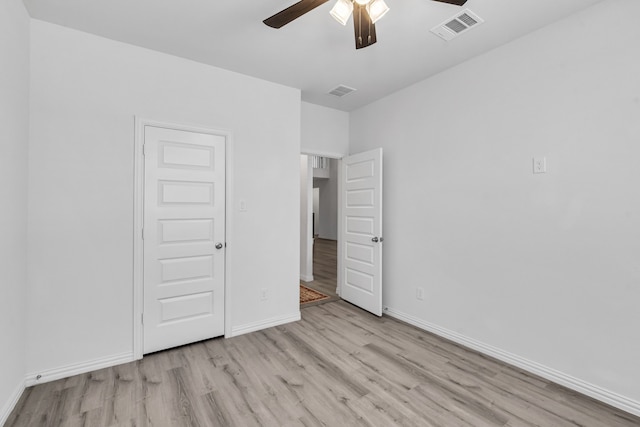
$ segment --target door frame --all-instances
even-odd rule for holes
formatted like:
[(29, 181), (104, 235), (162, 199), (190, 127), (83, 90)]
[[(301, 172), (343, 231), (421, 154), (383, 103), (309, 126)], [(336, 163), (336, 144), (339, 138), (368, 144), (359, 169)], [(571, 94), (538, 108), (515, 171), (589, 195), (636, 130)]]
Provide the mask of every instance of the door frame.
[(232, 336), (231, 325), (230, 295), (231, 271), (230, 267), (233, 254), (232, 236), (233, 224), (233, 144), (233, 133), (228, 130), (197, 125), (173, 123), (134, 116), (135, 133), (134, 144), (134, 199), (133, 270), (133, 314), (132, 318), (133, 340), (133, 357), (135, 361), (143, 358), (143, 321), (142, 317), (144, 309), (144, 242), (142, 238), (144, 219), (144, 158), (143, 151), (145, 126), (151, 126), (175, 130), (217, 135), (225, 137), (225, 241), (226, 247), (225, 251), (224, 304), (224, 324), (225, 338)]
[(341, 243), (342, 242), (343, 226), (341, 219), (342, 213), (342, 198), (341, 196), (343, 187), (342, 182), (342, 158), (349, 154), (334, 153), (312, 150), (308, 150), (304, 149), (299, 153), (302, 155), (326, 157), (336, 161), (338, 169), (338, 188), (337, 213), (338, 217), (337, 240), (337, 281), (336, 294), (340, 297), (343, 280), (342, 273), (342, 251), (343, 251)]

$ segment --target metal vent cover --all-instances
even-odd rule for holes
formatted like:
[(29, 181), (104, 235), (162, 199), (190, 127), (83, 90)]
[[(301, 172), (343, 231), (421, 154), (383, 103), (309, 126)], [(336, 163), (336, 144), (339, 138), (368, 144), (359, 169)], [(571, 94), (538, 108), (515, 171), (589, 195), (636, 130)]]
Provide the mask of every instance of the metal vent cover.
[(339, 85), (333, 89), (328, 92), (328, 94), (333, 95), (338, 97), (342, 97), (352, 92), (356, 91), (356, 89), (343, 85)]
[(448, 41), (476, 26), (484, 22), (484, 20), (479, 17), (468, 9), (461, 12), (437, 26), (431, 29), (431, 32)]

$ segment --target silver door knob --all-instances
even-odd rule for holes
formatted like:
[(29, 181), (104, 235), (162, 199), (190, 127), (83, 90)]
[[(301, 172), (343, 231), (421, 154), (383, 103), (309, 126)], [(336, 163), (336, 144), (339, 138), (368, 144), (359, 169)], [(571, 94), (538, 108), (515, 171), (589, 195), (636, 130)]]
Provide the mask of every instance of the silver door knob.
[(216, 249), (221, 249), (223, 246), (223, 244), (221, 243), (217, 243), (215, 246)]
[(375, 243), (379, 242), (379, 238), (378, 237), (374, 237), (370, 240)]

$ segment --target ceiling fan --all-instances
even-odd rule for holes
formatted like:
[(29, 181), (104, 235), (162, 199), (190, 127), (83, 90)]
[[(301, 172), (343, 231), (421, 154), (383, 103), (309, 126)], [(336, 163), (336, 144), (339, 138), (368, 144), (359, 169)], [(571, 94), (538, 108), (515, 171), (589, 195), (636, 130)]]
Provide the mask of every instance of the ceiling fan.
[[(377, 42), (375, 27), (375, 23), (387, 13), (389, 8), (383, 0), (338, 0), (330, 12), (331, 16), (345, 26), (352, 13), (353, 15), (356, 49), (366, 48)], [(278, 29), (291, 22), (310, 11), (325, 3), (330, 0), (302, 0), (263, 21), (267, 26)], [(461, 6), (465, 4), (467, 0), (432, 0), (454, 5)]]

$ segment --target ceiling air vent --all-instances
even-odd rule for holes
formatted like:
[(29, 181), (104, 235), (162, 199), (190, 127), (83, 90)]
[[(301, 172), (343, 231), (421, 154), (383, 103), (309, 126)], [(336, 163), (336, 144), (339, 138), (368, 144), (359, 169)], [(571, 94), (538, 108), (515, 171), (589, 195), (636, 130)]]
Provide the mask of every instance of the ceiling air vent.
[(331, 96), (332, 95), (339, 97), (342, 97), (356, 90), (356, 89), (342, 85), (340, 85), (328, 92)]
[(431, 29), (431, 32), (448, 41), (476, 26), (484, 22), (482, 19), (468, 9), (466, 9), (452, 18)]

